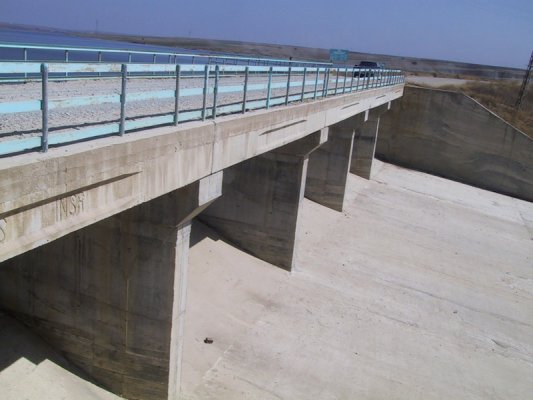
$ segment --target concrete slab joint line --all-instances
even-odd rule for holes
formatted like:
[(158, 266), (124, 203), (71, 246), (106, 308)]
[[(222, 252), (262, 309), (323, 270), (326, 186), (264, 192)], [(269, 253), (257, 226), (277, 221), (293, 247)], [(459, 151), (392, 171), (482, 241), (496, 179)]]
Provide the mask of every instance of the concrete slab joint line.
[(242, 162), (225, 170), (222, 195), (212, 206), (199, 216), (202, 221), (216, 230), (228, 239), (246, 251), (264, 260), (289, 271), (294, 270), (298, 236), (298, 216), (304, 192), (308, 158), (309, 154), (327, 140), (328, 129), (326, 128), (279, 148)]
[(64, 353), (65, 357), (104, 387), (127, 398), (138, 399), (179, 399), (183, 334), (186, 300), (190, 222), (196, 215), (204, 210), (221, 194), (223, 173), (219, 172), (201, 179), (191, 184), (101, 221), (2, 263), (0, 270), (0, 302), (5, 309), (29, 325), (50, 344)]

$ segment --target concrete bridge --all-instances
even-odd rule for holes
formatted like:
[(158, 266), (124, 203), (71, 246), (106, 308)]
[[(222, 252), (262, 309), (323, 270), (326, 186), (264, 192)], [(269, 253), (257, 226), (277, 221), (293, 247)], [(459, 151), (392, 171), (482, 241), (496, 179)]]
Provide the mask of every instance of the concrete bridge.
[[(347, 176), (350, 171), (369, 179), (380, 118), (403, 93), (403, 78), (387, 81), (368, 75), (369, 85), (353, 90), (353, 74), (344, 73), (344, 85), (338, 83), (343, 71), (333, 68), (323, 73), (336, 75), (335, 91), (329, 95), (327, 83), (323, 83), (325, 95), (306, 97), (305, 69), (297, 88), (302, 98), (289, 99), (296, 67), (286, 67), (287, 93), (279, 107), (268, 107), (269, 86), (264, 108), (250, 112), (217, 116), (216, 96), (211, 103), (211, 117), (180, 124), (144, 128), (134, 133), (56, 147), (44, 153), (30, 152), (0, 159), (0, 305), (30, 326), (96, 381), (116, 393), (132, 399), (178, 398), (187, 286), (187, 266), (191, 221), (197, 217), (249, 253), (289, 271), (296, 269), (295, 254), (298, 248), (298, 215), (303, 196), (335, 210), (342, 211)], [(203, 86), (204, 111), (206, 95), (221, 91), (219, 86), (211, 92)], [(265, 85), (274, 83), (271, 67)]]

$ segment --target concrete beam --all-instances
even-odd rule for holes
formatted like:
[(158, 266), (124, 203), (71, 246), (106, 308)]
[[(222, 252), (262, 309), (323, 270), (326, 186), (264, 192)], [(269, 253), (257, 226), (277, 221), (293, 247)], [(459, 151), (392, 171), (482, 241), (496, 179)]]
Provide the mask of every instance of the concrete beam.
[(180, 188), (216, 172), (255, 156), (276, 149), (356, 114), (402, 96), (404, 86), (398, 85), (323, 99), (317, 101), (217, 118), (216, 121), (192, 122), (175, 127), (165, 127), (58, 148), (53, 148), (46, 154), (35, 153), (0, 159), (0, 262), (37, 247), (115, 214)]
[(0, 305), (21, 319), (52, 345), (64, 353), (67, 358), (105, 387), (129, 399), (177, 399), (179, 394), (183, 332), (187, 279), (190, 221), (221, 194), (222, 173), (217, 173), (194, 183), (87, 227), (39, 248), (4, 262), (0, 269)]
[(305, 190), (305, 197), (318, 203), (338, 211), (342, 211), (344, 202), (346, 184), (347, 176), (349, 172), (352, 155), (353, 140), (355, 131), (365, 120), (367, 113), (362, 113), (336, 124), (330, 126), (328, 140), (318, 148), (310, 155), (309, 160), (308, 171)]
[(298, 236), (298, 217), (304, 192), (308, 158), (309, 154), (327, 140), (327, 129), (323, 129), (298, 141), (248, 160), (229, 168), (224, 172), (223, 195), (207, 210), (198, 218), (246, 251), (264, 260), (289, 271), (293, 270), (296, 256)]
[(367, 121), (356, 129), (353, 144), (352, 159), (350, 168), (350, 172), (366, 179), (370, 179), (379, 130), (380, 116), (387, 111), (390, 110), (391, 102), (367, 111)]

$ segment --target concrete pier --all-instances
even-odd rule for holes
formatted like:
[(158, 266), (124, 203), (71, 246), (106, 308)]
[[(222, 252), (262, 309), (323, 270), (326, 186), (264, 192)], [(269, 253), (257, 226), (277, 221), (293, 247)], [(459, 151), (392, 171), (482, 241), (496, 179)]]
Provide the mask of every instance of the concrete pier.
[(217, 173), (187, 186), (101, 221), (46, 245), (4, 262), (0, 271), (0, 298), (3, 307), (37, 331), (45, 340), (64, 353), (66, 357), (105, 387), (129, 399), (177, 399), (179, 394), (181, 355), (186, 293), (190, 221), (221, 194), (222, 173)]
[(370, 179), (372, 174), (372, 165), (375, 153), (379, 130), (380, 118), (382, 114), (390, 109), (390, 102), (374, 109), (365, 111), (367, 115), (365, 123), (359, 126), (355, 131), (350, 171), (352, 173), (366, 179)]
[(327, 140), (327, 129), (322, 129), (302, 139), (238, 164), (224, 171), (223, 196), (201, 215), (200, 219), (246, 251), (264, 260), (289, 271), (294, 268), (298, 236), (298, 216), (304, 193), (309, 154)]
[(361, 113), (331, 126), (329, 132), (328, 141), (323, 144), (310, 155), (305, 191), (305, 197), (320, 204), (338, 211), (342, 211), (345, 194), (347, 176), (349, 172), (352, 155), (353, 140), (355, 131), (365, 120), (365, 113)]

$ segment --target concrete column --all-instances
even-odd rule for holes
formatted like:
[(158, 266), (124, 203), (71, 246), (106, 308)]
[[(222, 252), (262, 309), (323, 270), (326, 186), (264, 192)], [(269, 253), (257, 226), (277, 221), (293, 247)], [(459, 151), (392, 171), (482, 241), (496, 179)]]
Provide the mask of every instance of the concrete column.
[(306, 197), (320, 204), (338, 211), (342, 211), (344, 200), (347, 176), (349, 172), (352, 153), (353, 141), (355, 129), (363, 123), (365, 116), (364, 112), (334, 125), (330, 127), (328, 141), (323, 144), (310, 155), (305, 193)]
[(190, 221), (220, 194), (222, 177), (219, 173), (94, 224), (36, 249), (0, 264), (0, 305), (35, 329), (45, 340), (64, 353), (66, 357), (104, 387), (129, 399), (177, 399), (179, 394), (181, 355), (186, 292)]
[(366, 179), (371, 179), (371, 171), (376, 147), (379, 128), (380, 116), (390, 108), (390, 101), (389, 103), (371, 110), (367, 110), (367, 118), (366, 122), (356, 129), (353, 145), (352, 158), (350, 172)]
[(309, 153), (327, 139), (327, 128), (276, 150), (258, 156), (224, 170), (223, 195), (212, 206), (199, 216), (201, 220), (219, 232), (229, 240), (248, 252), (264, 260), (289, 271), (294, 268), (298, 237), (298, 217), (304, 191), (308, 158)]

